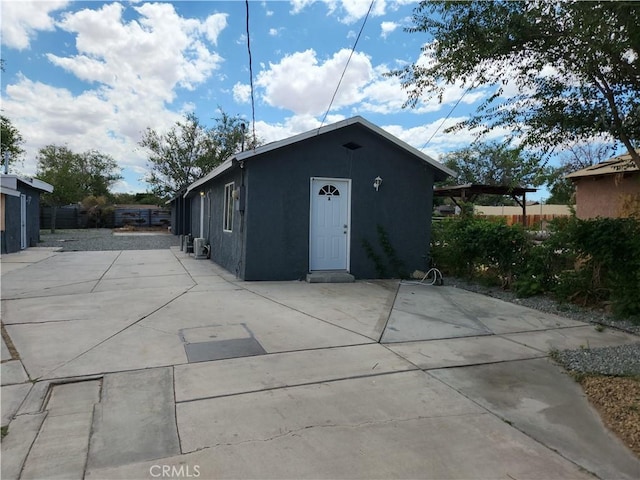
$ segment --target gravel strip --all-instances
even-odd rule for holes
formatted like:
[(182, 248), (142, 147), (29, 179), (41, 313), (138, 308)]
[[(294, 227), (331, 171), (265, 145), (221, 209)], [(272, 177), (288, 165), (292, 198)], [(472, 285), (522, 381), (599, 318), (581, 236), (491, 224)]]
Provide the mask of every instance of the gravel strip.
[(166, 233), (149, 234), (149, 232), (131, 233), (120, 233), (116, 235), (109, 229), (89, 229), (85, 230), (57, 230), (54, 235), (47, 230), (41, 230), (39, 247), (62, 247), (62, 251), (94, 251), (117, 250), (143, 250), (166, 249), (172, 246), (179, 246), (179, 236)]
[(629, 344), (611, 347), (591, 348), (584, 348), (573, 350), (566, 350), (553, 353), (552, 357), (568, 370), (589, 374), (597, 374), (615, 376), (640, 376), (640, 343)]

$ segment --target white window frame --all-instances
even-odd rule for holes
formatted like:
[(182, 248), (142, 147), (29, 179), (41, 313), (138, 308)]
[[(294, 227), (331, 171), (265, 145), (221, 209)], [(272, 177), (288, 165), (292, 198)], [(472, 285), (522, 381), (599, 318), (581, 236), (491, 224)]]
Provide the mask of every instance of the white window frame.
[(231, 182), (225, 185), (224, 196), (223, 226), (223, 232), (232, 232), (233, 228), (233, 224), (234, 198), (234, 192), (235, 182)]

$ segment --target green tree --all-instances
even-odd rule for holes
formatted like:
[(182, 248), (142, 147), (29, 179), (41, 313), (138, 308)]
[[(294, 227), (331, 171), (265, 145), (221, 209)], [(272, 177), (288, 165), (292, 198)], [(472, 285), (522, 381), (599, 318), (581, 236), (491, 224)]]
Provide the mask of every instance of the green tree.
[(43, 194), (43, 203), (53, 207), (52, 224), (52, 232), (55, 231), (56, 207), (80, 202), (87, 196), (101, 197), (108, 194), (111, 186), (122, 177), (117, 173), (118, 167), (116, 162), (110, 156), (94, 151), (88, 151), (80, 154), (75, 153), (65, 146), (48, 145), (40, 149), (37, 158), (37, 177), (42, 180), (54, 186), (54, 192)]
[[(148, 165), (149, 172), (145, 179), (153, 193), (161, 197), (172, 196), (208, 173), (231, 155), (241, 150), (244, 136), (242, 120), (238, 117), (232, 117), (221, 111), (221, 116), (215, 119), (216, 125), (208, 130), (193, 113), (186, 115), (183, 120), (177, 122), (167, 133), (159, 133), (149, 127), (138, 144), (149, 151)], [(253, 143), (249, 141), (248, 148), (254, 147)]]
[(9, 165), (14, 164), (24, 154), (24, 150), (22, 147), (24, 140), (19, 131), (6, 116), (0, 114), (0, 124), (1, 128), (0, 137), (1, 141), (0, 156), (0, 160), (4, 162), (5, 154), (8, 154)]
[[(462, 82), (469, 88), (483, 86), (495, 87), (492, 93), (478, 108), (473, 116), (453, 127), (450, 131), (466, 127), (480, 127), (481, 134), (498, 127), (507, 127), (522, 138), (524, 144), (548, 152), (570, 140), (588, 139), (604, 133), (623, 144), (636, 164), (640, 167), (640, 155), (635, 151), (640, 139), (640, 3), (626, 1), (610, 2), (485, 1), (477, 2), (440, 0), (422, 2), (413, 12), (413, 25), (408, 31), (428, 34), (428, 43), (422, 49), (428, 61), (417, 63), (391, 73), (400, 77), (409, 94), (409, 105), (414, 105), (422, 96), (441, 97), (447, 85)], [(517, 93), (511, 94), (504, 87), (510, 82), (515, 83)]]
[[(515, 187), (520, 186), (525, 187), (541, 185), (545, 179), (544, 169), (540, 164), (539, 158), (525, 151), (521, 148), (516, 148), (500, 143), (491, 142), (487, 143), (475, 143), (468, 147), (444, 155), (441, 161), (449, 168), (458, 173), (457, 178), (450, 178), (442, 184), (446, 185), (475, 183), (473, 184), (500, 185)], [(484, 195), (477, 198), (475, 203), (485, 205), (513, 204), (511, 198), (494, 195)]]

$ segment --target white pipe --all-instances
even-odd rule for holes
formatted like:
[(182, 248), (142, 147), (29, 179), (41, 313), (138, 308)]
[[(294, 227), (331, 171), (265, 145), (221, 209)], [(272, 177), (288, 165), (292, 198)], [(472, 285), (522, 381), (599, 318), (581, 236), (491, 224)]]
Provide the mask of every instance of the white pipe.
[(201, 195), (200, 198), (201, 199), (200, 206), (200, 233), (199, 237), (204, 239), (204, 195)]

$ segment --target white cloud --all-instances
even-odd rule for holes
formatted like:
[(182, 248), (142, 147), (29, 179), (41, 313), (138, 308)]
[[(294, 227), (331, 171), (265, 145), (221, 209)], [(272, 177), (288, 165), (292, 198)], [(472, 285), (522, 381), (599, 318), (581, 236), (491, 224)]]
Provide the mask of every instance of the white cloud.
[(29, 48), (31, 39), (35, 37), (38, 31), (53, 31), (55, 28), (54, 21), (50, 14), (65, 7), (70, 2), (66, 1), (55, 1), (51, 0), (46, 2), (22, 0), (23, 1), (2, 1), (1, 11), (1, 16), (2, 44), (14, 49), (23, 50)]
[[(371, 4), (371, 0), (320, 0), (325, 4), (328, 10), (328, 15), (336, 14), (341, 15), (339, 21), (346, 24), (352, 24), (364, 18)], [(291, 0), (292, 8), (291, 13), (296, 14), (300, 13), (306, 7), (316, 2), (316, 0)], [(373, 16), (381, 16), (385, 14), (387, 5), (386, 0), (375, 0), (370, 15)]]
[(272, 36), (278, 36), (280, 31), (280, 29), (274, 28), (270, 28), (268, 32), (269, 35)]
[(385, 38), (400, 26), (398, 23), (389, 21), (385, 21), (381, 23), (381, 35), (384, 39)]
[[(315, 116), (307, 114), (297, 115), (285, 118), (283, 122), (274, 123), (270, 123), (263, 121), (256, 121), (256, 134), (264, 143), (268, 143), (284, 139), (305, 132), (316, 129), (322, 126), (320, 122)], [(343, 115), (328, 115), (324, 125), (333, 123), (345, 119)]]
[[(319, 63), (315, 50), (309, 49), (303, 52), (299, 52), (286, 56), (278, 63), (269, 63), (269, 69), (261, 71), (257, 77), (256, 85), (264, 89), (264, 100), (269, 105), (290, 110), (296, 114), (308, 114), (317, 115), (323, 113), (328, 107), (350, 53), (349, 49), (342, 49), (329, 58), (323, 63)], [(352, 104), (362, 99), (362, 89), (372, 78), (373, 70), (370, 60), (365, 54), (356, 52), (352, 57), (333, 104), (334, 108)]]
[(209, 41), (215, 45), (217, 45), (217, 40), (220, 33), (226, 28), (227, 24), (227, 14), (217, 14), (210, 15), (205, 21), (203, 29), (206, 37)]
[(180, 109), (180, 114), (168, 109), (167, 105), (175, 100), (179, 88), (192, 89), (209, 79), (222, 61), (220, 56), (208, 48), (226, 25), (226, 15), (212, 15), (201, 21), (178, 16), (171, 4), (141, 4), (131, 9), (139, 15), (135, 20), (123, 20), (123, 4), (111, 3), (94, 10), (84, 9), (64, 15), (57, 26), (75, 36), (77, 54), (67, 56), (47, 54), (48, 60), (86, 83), (84, 91), (58, 88), (20, 76), (12, 83), (6, 85), (2, 100), (4, 113), (10, 117), (25, 139), (26, 156), (24, 174), (35, 174), (35, 156), (40, 148), (49, 144), (67, 145), (74, 151), (97, 149), (112, 156), (132, 175), (145, 169), (146, 153), (136, 145), (146, 127), (165, 132), (182, 114), (193, 109), (191, 104), (174, 105), (172, 110)]
[(250, 85), (238, 83), (236, 83), (233, 87), (232, 91), (234, 100), (238, 103), (242, 104), (250, 102), (250, 96), (251, 92)]

